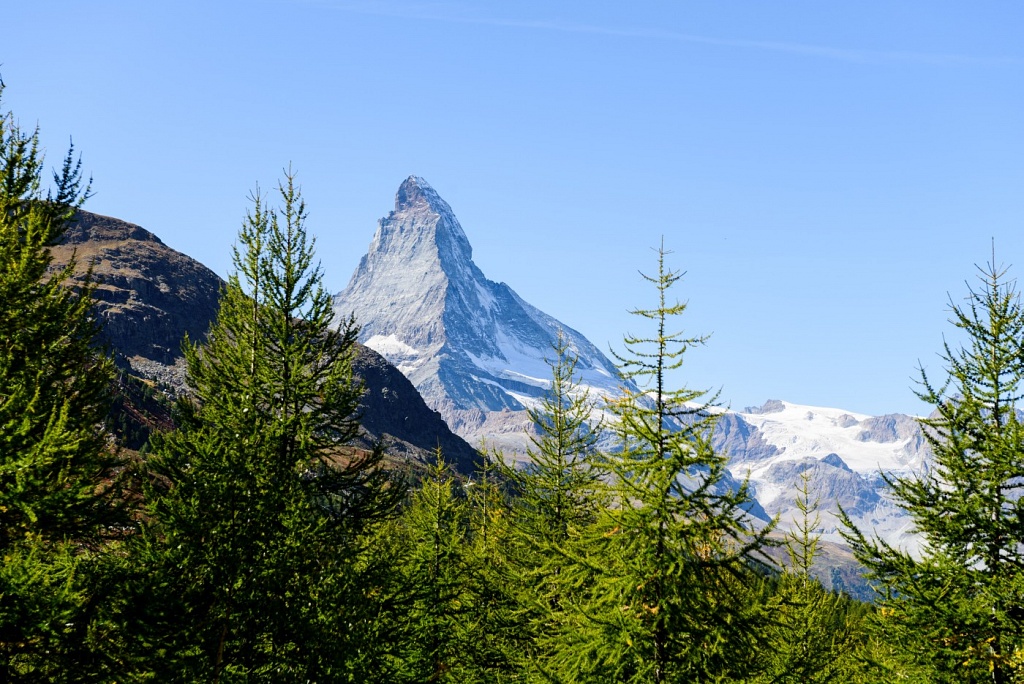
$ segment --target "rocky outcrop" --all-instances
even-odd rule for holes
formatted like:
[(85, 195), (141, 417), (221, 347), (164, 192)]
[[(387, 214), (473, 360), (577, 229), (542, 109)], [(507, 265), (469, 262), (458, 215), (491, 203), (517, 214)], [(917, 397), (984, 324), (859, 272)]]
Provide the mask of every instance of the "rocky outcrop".
[(885, 414), (887, 415), (869, 417), (859, 423), (862, 430), (856, 438), (861, 441), (870, 442), (891, 443), (917, 437), (920, 435), (920, 426), (914, 418), (901, 414)]
[(755, 414), (760, 415), (781, 412), (785, 410), (785, 404), (781, 400), (773, 399), (768, 399), (759, 407), (746, 407), (743, 412), (749, 414)]
[[(870, 479), (853, 472), (827, 457), (821, 461), (810, 458), (775, 463), (768, 470), (763, 479), (789, 492), (796, 492), (804, 476), (808, 477), (808, 490), (812, 498), (809, 504), (818, 501), (820, 514), (831, 518), (840, 507), (851, 515), (860, 516), (873, 511), (879, 503), (881, 496), (877, 488)], [(795, 498), (781, 496), (765, 507), (770, 514), (780, 513), (789, 516), (796, 513)]]
[(139, 226), (117, 219), (79, 211), (77, 220), (68, 231), (61, 245), (52, 248), (55, 266), (66, 264), (74, 254), (78, 265), (77, 272), (81, 276), (90, 266), (97, 285), (95, 292), (96, 308), (107, 341), (129, 364), (153, 362), (172, 368), (181, 356), (180, 345), (186, 333), (192, 340), (201, 340), (215, 315), (222, 281), (214, 272), (195, 260), (166, 246), (159, 238)]
[(824, 457), (821, 462), (825, 464), (837, 467), (848, 472), (852, 472), (852, 471), (839, 455), (833, 452)]
[(360, 424), (370, 435), (383, 437), (387, 449), (392, 455), (422, 460), (434, 449), (440, 449), (445, 461), (455, 466), (462, 473), (472, 473), (480, 464), (480, 454), (464, 440), (453, 433), (438, 413), (428, 408), (419, 394), (407, 378), (375, 351), (360, 344), (359, 352), (353, 364), (355, 375), (363, 382), (365, 390), (360, 409)]
[(724, 454), (735, 464), (762, 461), (773, 457), (785, 451), (785, 448), (766, 442), (762, 432), (743, 419), (737, 414), (729, 412), (718, 415), (712, 438), (713, 445), (717, 453)]

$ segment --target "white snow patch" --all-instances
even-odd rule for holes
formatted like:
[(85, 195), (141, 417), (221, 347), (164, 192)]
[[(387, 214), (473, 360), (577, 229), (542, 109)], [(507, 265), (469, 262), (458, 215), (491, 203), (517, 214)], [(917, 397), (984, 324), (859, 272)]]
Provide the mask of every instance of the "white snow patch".
[[(554, 359), (555, 352), (549, 345), (542, 349), (526, 345), (498, 328), (495, 340), (500, 356), (484, 357), (468, 354), (474, 365), (494, 376), (511, 379), (545, 389), (550, 388), (552, 371), (550, 364)], [(575, 379), (581, 387), (590, 388), (595, 399), (605, 396), (617, 396), (621, 394), (617, 383), (605, 369), (599, 367), (584, 369), (577, 368), (577, 375)]]
[(748, 478), (754, 485), (756, 492), (756, 499), (763, 506), (769, 505), (782, 495), (785, 490), (780, 486), (773, 483), (762, 481), (758, 481), (752, 475)]
[(527, 409), (538, 410), (542, 405), (542, 400), (536, 397), (530, 396), (515, 392), (505, 389), (506, 393), (518, 401)]
[(488, 288), (478, 281), (474, 280), (475, 287), (479, 300), (480, 304), (485, 311), (493, 311), (496, 300)]
[(394, 334), (389, 335), (375, 335), (364, 342), (364, 345), (373, 349), (384, 356), (392, 355), (399, 356), (418, 356), (420, 353), (414, 348), (398, 339)]
[[(758, 474), (773, 463), (810, 457), (819, 459), (836, 452), (852, 470), (863, 475), (879, 472), (907, 473), (924, 465), (906, 449), (911, 438), (890, 442), (861, 441), (858, 437), (865, 429), (860, 423), (872, 416), (839, 409), (805, 406), (782, 402), (784, 410), (768, 413), (739, 413), (742, 419), (760, 430), (766, 442), (785, 450), (783, 455), (770, 459), (751, 472), (751, 479), (758, 479)], [(850, 417), (857, 421), (851, 424)]]
[(421, 366), (424, 360), (423, 355), (420, 351), (402, 341), (395, 334), (383, 335), (377, 334), (366, 340), (363, 344), (377, 352), (398, 368), (403, 374), (407, 376)]

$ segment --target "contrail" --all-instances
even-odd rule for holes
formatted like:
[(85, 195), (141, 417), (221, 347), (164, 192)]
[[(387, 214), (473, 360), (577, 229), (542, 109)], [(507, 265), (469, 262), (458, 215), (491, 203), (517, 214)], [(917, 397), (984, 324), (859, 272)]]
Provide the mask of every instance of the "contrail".
[(1024, 66), (1024, 57), (981, 57), (968, 55), (902, 51), (886, 51), (842, 48), (785, 41), (730, 39), (648, 28), (617, 28), (579, 23), (503, 19), (469, 14), (467, 6), (448, 3), (415, 3), (349, 2), (342, 0), (296, 0), (305, 4), (318, 5), (352, 13), (463, 24), (482, 25), (566, 33), (601, 35), (624, 38), (635, 38), (784, 53), (855, 63), (882, 65), (900, 63), (940, 66)]

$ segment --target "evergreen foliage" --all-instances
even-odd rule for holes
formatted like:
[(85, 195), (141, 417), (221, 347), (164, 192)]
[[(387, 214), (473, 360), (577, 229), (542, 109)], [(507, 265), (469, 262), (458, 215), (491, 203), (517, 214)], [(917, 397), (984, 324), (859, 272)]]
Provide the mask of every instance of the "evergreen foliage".
[(9, 112), (0, 123), (0, 400), (0, 551), (30, 536), (53, 541), (94, 537), (109, 506), (95, 491), (111, 459), (104, 456), (105, 437), (101, 426), (106, 415), (112, 363), (94, 349), (98, 326), (91, 316), (91, 283), (76, 292), (67, 285), (76, 265), (74, 260), (57, 272), (50, 273), (51, 258), (48, 247), (58, 242), (74, 219), (74, 213), (89, 193), (82, 185), (80, 164), (70, 149), (59, 172), (53, 172), (53, 189), (42, 194), (43, 159), (37, 132), (25, 133)]
[(668, 388), (668, 373), (681, 367), (685, 351), (705, 341), (667, 329), (686, 308), (685, 304), (668, 302), (669, 291), (682, 275), (666, 268), (664, 247), (658, 251), (658, 275), (645, 277), (658, 291), (658, 306), (631, 312), (656, 327), (652, 337), (626, 336), (624, 354), (617, 355), (623, 376), (640, 386), (610, 404), (622, 450), (608, 456), (617, 501), (603, 510), (599, 526), (574, 566), (599, 573), (594, 584), (582, 588), (580, 616), (574, 634), (562, 646), (560, 658), (564, 679), (582, 681), (659, 682), (710, 681), (736, 672), (757, 645), (762, 616), (759, 606), (752, 602), (746, 588), (760, 581), (753, 569), (758, 551), (767, 544), (767, 529), (755, 533), (745, 508), (751, 501), (745, 486), (733, 491), (724, 485), (726, 458), (713, 450), (710, 439), (714, 421), (713, 404), (704, 391)]
[(108, 451), (103, 425), (108, 409), (112, 364), (96, 347), (97, 325), (91, 314), (92, 279), (74, 289), (68, 283), (76, 267), (74, 260), (61, 269), (52, 271), (49, 247), (60, 241), (90, 190), (82, 184), (81, 165), (70, 148), (59, 170), (52, 173), (52, 187), (44, 192), (44, 159), (37, 130), (24, 131), (10, 112), (0, 118), (0, 559), (0, 681), (43, 681), (74, 677), (68, 670), (79, 655), (90, 601), (87, 576), (89, 553), (98, 549), (110, 526), (122, 521), (110, 481), (116, 461)]
[(763, 651), (764, 672), (752, 680), (758, 682), (805, 683), (849, 682), (853, 673), (862, 665), (857, 662), (864, 630), (863, 616), (857, 614), (850, 599), (838, 592), (825, 590), (811, 572), (819, 551), (820, 535), (817, 531), (820, 525), (819, 500), (810, 500), (810, 478), (806, 470), (802, 475), (795, 502), (799, 515), (794, 522), (794, 530), (785, 535), (784, 545), (789, 562), (779, 577), (769, 600), (775, 618), (772, 624), (766, 626), (767, 646)]
[(469, 505), (461, 484), (444, 462), (438, 450), (436, 461), (413, 496), (401, 520), (404, 575), (402, 579), (406, 600), (396, 621), (405, 645), (402, 671), (395, 681), (422, 682), (452, 682), (473, 681), (474, 669), (471, 655), (476, 636), (471, 628), (474, 597), (474, 581), (469, 539)]
[(306, 208), (290, 172), (280, 186), (281, 208), (271, 210), (257, 191), (234, 250), (235, 270), (223, 292), (219, 314), (203, 345), (184, 345), (192, 397), (178, 406), (178, 430), (154, 441), (151, 468), (155, 484), (147, 493), (151, 522), (136, 549), (136, 564), (149, 566), (139, 612), (144, 620), (133, 632), (134, 647), (150, 654), (140, 662), (162, 681), (317, 681), (359, 677), (360, 668), (369, 667), (360, 647), (375, 613), (363, 562), (368, 529), (390, 514), (402, 493), (379, 466), (381, 452), (343, 452), (338, 448), (357, 435), (356, 411), (361, 389), (351, 374), (357, 329), (353, 321), (334, 331), (330, 297), (322, 288), (320, 266), (313, 263), (313, 240), (306, 235)]
[(498, 462), (489, 458), (481, 466), (475, 479), (466, 484), (470, 515), (471, 547), (477, 590), (474, 620), (476, 635), (474, 654), (486, 675), (476, 681), (519, 682), (523, 661), (533, 643), (528, 622), (523, 613), (522, 596), (512, 557), (513, 536), (510, 529), (510, 506)]
[(608, 473), (602, 468), (596, 447), (601, 422), (594, 424), (595, 406), (587, 390), (580, 388), (577, 370), (578, 357), (565, 337), (560, 333), (553, 347), (554, 356), (551, 362), (551, 386), (538, 407), (528, 409), (537, 433), (530, 436), (532, 447), (527, 450), (528, 462), (521, 469), (502, 461), (501, 473), (513, 494), (508, 532), (509, 568), (520, 591), (520, 603), (530, 638), (523, 659), (526, 668), (543, 681), (557, 680), (557, 675), (546, 663), (557, 650), (564, 631), (573, 629), (573, 598), (588, 573), (573, 572), (567, 568), (583, 550), (577, 548), (597, 521), (599, 512), (608, 504), (607, 488), (603, 478)]
[(920, 421), (934, 456), (932, 468), (915, 476), (888, 480), (897, 503), (911, 514), (923, 544), (919, 554), (890, 546), (882, 540), (868, 538), (846, 519), (847, 539), (885, 593), (881, 609), (890, 638), (901, 638), (933, 672), (932, 681), (1008, 683), (1019, 679), (1024, 661), (1024, 515), (1024, 435), (1018, 410), (1024, 375), (1024, 315), (1014, 283), (994, 262), (981, 271), (982, 288), (969, 287), (966, 304), (951, 303), (953, 324), (963, 336), (963, 346), (944, 345), (945, 381), (936, 386), (922, 369), (921, 398), (935, 407), (933, 415)]
[(520, 513), (519, 526), (524, 538), (537, 545), (540, 554), (545, 556), (544, 547), (557, 546), (593, 522), (604, 501), (602, 497), (604, 490), (602, 478), (605, 473), (598, 462), (596, 447), (601, 426), (600, 420), (594, 425), (595, 405), (586, 389), (581, 389), (576, 371), (578, 357), (561, 332), (552, 347), (555, 355), (551, 363), (551, 386), (538, 407), (528, 409), (529, 416), (538, 433), (530, 436), (532, 447), (527, 449), (528, 466), (520, 470), (508, 469), (507, 475), (516, 494), (516, 504)]
[[(138, 518), (126, 520), (103, 427), (111, 404), (112, 363), (94, 348), (97, 325), (90, 315), (92, 280), (69, 287), (76, 263), (53, 271), (47, 247), (59, 241), (88, 193), (72, 150), (44, 192), (38, 131), (24, 132), (8, 113), (0, 128), (0, 681), (275, 682), (624, 682), (1015, 682), (1024, 668), (1024, 502), (1024, 436), (1017, 408), (1024, 378), (1024, 311), (1007, 272), (991, 266), (952, 317), (966, 346), (945, 345), (946, 380), (937, 387), (922, 370), (922, 396), (936, 411), (921, 423), (935, 456), (935, 467), (917, 477), (889, 479), (896, 500), (912, 514), (925, 543), (919, 556), (869, 538), (847, 523), (847, 539), (884, 593), (878, 610), (823, 587), (811, 574), (818, 552), (818, 517), (806, 475), (796, 504), (801, 516), (785, 542), (789, 567), (769, 573), (763, 554), (772, 526), (754, 528), (746, 486), (731, 487), (724, 456), (712, 448), (717, 394), (670, 386), (686, 352), (707, 339), (672, 331), (687, 306), (669, 299), (682, 274), (667, 268), (665, 248), (658, 249), (657, 306), (633, 311), (654, 333), (625, 337), (619, 370), (640, 388), (608, 403), (619, 449), (599, 453), (595, 403), (579, 383), (576, 354), (561, 334), (553, 348), (551, 390), (530, 415), (536, 427), (525, 468), (491, 460), (467, 481), (437, 457), (413, 493), (382, 468), (382, 451), (353, 449), (361, 387), (351, 373), (358, 329), (351, 319), (335, 330), (302, 199), (290, 170), (278, 187), (281, 205), (272, 208), (256, 190), (233, 252), (234, 272), (223, 290), (219, 314), (204, 343), (184, 343), (190, 393), (175, 407), (175, 429), (152, 436), (149, 458), (136, 470), (145, 482)], [(123, 381), (119, 388), (151, 413), (134, 424), (137, 439), (170, 422), (148, 388)]]
[(400, 520), (402, 576), (399, 607), (390, 639), (402, 640), (401, 671), (389, 681), (463, 683), (513, 681), (519, 657), (512, 645), (522, 642), (524, 635), (514, 628), (515, 600), (504, 572), (506, 554), (497, 547), (504, 542), (503, 518), (504, 500), (486, 478), (466, 481), (454, 474), (438, 450), (433, 464)]

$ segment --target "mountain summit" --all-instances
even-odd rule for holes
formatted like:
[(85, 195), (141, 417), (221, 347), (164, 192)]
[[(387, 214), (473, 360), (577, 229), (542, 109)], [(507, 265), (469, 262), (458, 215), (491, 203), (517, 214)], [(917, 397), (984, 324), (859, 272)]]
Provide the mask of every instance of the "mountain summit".
[(548, 389), (550, 370), (545, 361), (553, 356), (552, 346), (560, 329), (578, 355), (582, 382), (601, 394), (618, 393), (619, 380), (614, 365), (581, 334), (527, 303), (505, 284), (488, 280), (472, 260), (472, 246), (450, 207), (424, 179), (410, 175), (396, 192), (395, 209), (379, 221), (376, 234), (347, 287), (335, 297), (335, 312), (340, 318), (354, 314), (362, 329), (360, 340), (386, 357), (410, 379), (430, 406), (442, 413), (455, 432), (473, 441), (483, 438), (501, 443), (501, 435), (521, 437), (526, 421), (524, 411)]

